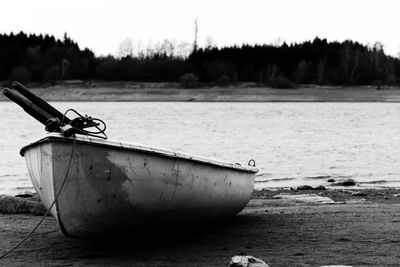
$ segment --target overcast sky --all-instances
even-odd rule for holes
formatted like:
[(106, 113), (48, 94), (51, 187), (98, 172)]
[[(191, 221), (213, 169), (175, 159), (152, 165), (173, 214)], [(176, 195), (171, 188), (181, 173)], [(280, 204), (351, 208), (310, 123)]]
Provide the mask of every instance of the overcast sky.
[(400, 1), (396, 0), (140, 0), (11, 0), (2, 2), (2, 13), (0, 17), (0, 32), (6, 33), (23, 31), (29, 33), (46, 33), (61, 38), (65, 32), (83, 48), (88, 47), (98, 55), (116, 54), (119, 44), (123, 39), (130, 38), (135, 42), (140, 39), (145, 46), (152, 39), (152, 43), (166, 39), (193, 42), (193, 19), (199, 17), (199, 42), (201, 46), (210, 35), (218, 46), (248, 43), (274, 43), (279, 38), (289, 43), (311, 40), (316, 36), (330, 40), (342, 41), (348, 39), (356, 40), (365, 44), (371, 44), (381, 40), (387, 53), (397, 56), (400, 49), (400, 36), (398, 28), (400, 24)]

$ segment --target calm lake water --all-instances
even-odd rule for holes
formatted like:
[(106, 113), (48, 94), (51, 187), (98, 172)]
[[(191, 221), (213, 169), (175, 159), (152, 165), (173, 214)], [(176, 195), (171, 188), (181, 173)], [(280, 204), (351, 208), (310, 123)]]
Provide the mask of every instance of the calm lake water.
[[(362, 187), (400, 187), (400, 104), (396, 103), (232, 103), (142, 102), (55, 102), (54, 106), (63, 112), (68, 108), (74, 108), (82, 113), (101, 118), (107, 123), (107, 133), (109, 138), (167, 148), (193, 154), (247, 164), (250, 159), (255, 159), (259, 172), (257, 179), (256, 188), (269, 187), (289, 187), (307, 184), (312, 186), (327, 185), (330, 178), (337, 180), (353, 179)], [(45, 133), (44, 127), (29, 116), (19, 106), (9, 102), (0, 102), (1, 119), (0, 128), (2, 135), (0, 146), (0, 194), (11, 194), (33, 190), (29, 181), (24, 160), (19, 154), (19, 148)]]

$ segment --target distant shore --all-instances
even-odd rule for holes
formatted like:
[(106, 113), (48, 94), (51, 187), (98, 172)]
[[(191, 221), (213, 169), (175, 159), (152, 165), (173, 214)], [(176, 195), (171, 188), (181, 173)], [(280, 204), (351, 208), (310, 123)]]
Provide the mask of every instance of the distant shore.
[[(210, 229), (202, 227), (176, 232), (156, 232), (152, 231), (114, 242), (103, 241), (93, 242), (76, 240), (63, 236), (54, 218), (49, 216), (30, 239), (15, 252), (0, 261), (0, 265), (9, 266), (31, 266), (33, 261), (45, 266), (202, 266), (227, 266), (231, 257), (242, 254), (256, 257), (268, 262), (272, 266), (311, 266), (334, 265), (367, 266), (397, 266), (400, 252), (398, 233), (400, 226), (400, 191), (395, 189), (382, 189), (357, 190), (344, 188), (337, 190), (270, 190), (256, 191), (249, 205), (237, 216), (230, 221)], [(39, 221), (41, 217), (28, 214), (0, 214), (0, 253), (10, 248), (23, 238)]]
[[(243, 83), (227, 86), (216, 86), (210, 85), (199, 88), (189, 89), (182, 88), (179, 83), (152, 83), (118, 82), (82, 81), (68, 81), (61, 84), (54, 85), (48, 84), (27, 84), (28, 88), (47, 101), (164, 101), (203, 102), (400, 102), (400, 88), (396, 87), (384, 87), (378, 91), (375, 86), (349, 87), (320, 86), (312, 85), (305, 85), (295, 89), (277, 89), (260, 86), (250, 83)], [(7, 101), (6, 96), (0, 95), (0, 101)]]

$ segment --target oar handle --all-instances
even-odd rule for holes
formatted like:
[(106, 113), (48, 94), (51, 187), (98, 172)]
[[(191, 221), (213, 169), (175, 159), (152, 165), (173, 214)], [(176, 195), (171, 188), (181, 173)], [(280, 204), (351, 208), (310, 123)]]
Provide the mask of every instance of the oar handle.
[(21, 107), (30, 115), (43, 124), (46, 125), (46, 121), (52, 117), (50, 114), (40, 108), (36, 106), (31, 102), (23, 97), (22, 97), (11, 90), (11, 89), (6, 88), (3, 90), (3, 94)]
[(70, 119), (66, 117), (60, 112), (44, 100), (38, 96), (34, 94), (28, 89), (17, 81), (12, 82), (12, 87), (34, 104), (52, 116), (57, 118), (61, 121), (66, 124), (70, 124)]

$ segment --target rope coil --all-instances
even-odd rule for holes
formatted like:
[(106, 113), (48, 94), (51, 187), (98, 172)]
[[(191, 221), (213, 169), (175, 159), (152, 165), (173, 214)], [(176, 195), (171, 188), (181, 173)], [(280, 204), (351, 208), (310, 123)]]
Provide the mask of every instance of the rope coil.
[[(68, 131), (72, 131), (70, 132), (80, 134), (101, 138), (104, 139), (108, 138), (106, 134), (105, 133), (106, 128), (106, 123), (102, 120), (98, 118), (94, 118), (86, 115), (84, 116), (80, 114), (80, 113), (73, 109), (68, 109), (63, 115), (63, 117), (60, 123), (62, 127), (68, 125), (72, 126), (68, 128)], [(70, 112), (74, 112), (78, 117), (75, 118), (67, 124), (65, 123), (64, 122), (67, 117), (66, 115)], [(85, 129), (87, 128), (91, 128), (94, 127), (98, 130), (96, 131), (91, 131)]]

